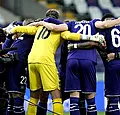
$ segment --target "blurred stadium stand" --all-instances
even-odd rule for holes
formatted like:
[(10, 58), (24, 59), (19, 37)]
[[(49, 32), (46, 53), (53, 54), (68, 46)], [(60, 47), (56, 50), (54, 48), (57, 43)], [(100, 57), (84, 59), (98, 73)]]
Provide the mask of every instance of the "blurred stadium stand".
[[(114, 14), (117, 18), (118, 17), (120, 16), (120, 0), (0, 0), (1, 1), (0, 4), (7, 9), (11, 11), (17, 15), (20, 15), (22, 17), (28, 17), (39, 18), (43, 17), (46, 10), (50, 8), (54, 8), (59, 10), (61, 14), (61, 19), (67, 19), (74, 20), (72, 19), (79, 20), (83, 20), (84, 18), (88, 20), (96, 18), (101, 18), (103, 14), (110, 12)], [(29, 8), (28, 6), (29, 3)]]

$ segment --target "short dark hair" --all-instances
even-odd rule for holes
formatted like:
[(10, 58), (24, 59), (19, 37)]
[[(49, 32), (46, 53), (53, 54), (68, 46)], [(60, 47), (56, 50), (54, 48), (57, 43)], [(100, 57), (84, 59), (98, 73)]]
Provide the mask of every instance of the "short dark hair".
[(104, 14), (101, 20), (103, 21), (107, 18), (115, 18), (113, 14), (111, 13), (108, 13)]
[(23, 26), (27, 25), (34, 22), (34, 19), (30, 18), (26, 19), (23, 21)]
[(58, 19), (60, 15), (58, 11), (55, 9), (49, 9), (46, 13), (46, 17), (50, 17)]

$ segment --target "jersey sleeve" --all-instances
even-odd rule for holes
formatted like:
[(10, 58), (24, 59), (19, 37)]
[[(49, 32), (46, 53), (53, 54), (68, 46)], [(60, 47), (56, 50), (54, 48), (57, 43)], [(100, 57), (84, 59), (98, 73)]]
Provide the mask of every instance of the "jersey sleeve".
[(15, 33), (25, 33), (31, 35), (35, 35), (38, 29), (38, 27), (32, 26), (17, 26), (13, 28), (12, 31), (13, 35)]
[(63, 24), (63, 22), (57, 19), (53, 18), (47, 18), (43, 20), (46, 22), (57, 24)]
[(69, 32), (70, 31), (72, 27), (75, 23), (75, 21), (71, 21), (66, 23), (68, 27)]
[(79, 41), (81, 38), (81, 34), (77, 33), (72, 33), (69, 31), (65, 31), (61, 33), (61, 37), (66, 40), (72, 40)]
[(95, 28), (96, 28), (95, 25), (95, 23), (98, 21), (102, 21), (99, 19), (94, 19), (90, 22), (92, 22)]
[(102, 21), (99, 19), (95, 19), (91, 21), (93, 21), (93, 23), (94, 23), (98, 21)]
[(11, 47), (11, 46), (14, 41), (14, 40), (6, 38), (5, 42), (2, 44), (2, 49)]

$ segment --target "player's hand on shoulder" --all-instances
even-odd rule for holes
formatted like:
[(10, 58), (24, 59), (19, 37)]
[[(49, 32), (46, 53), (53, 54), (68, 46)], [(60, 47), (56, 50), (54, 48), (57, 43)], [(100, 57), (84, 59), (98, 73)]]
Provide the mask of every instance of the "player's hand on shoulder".
[(90, 37), (91, 42), (92, 41), (99, 42), (100, 44), (104, 43), (105, 44), (106, 43), (105, 40), (104, 36), (101, 34), (98, 33)]
[(16, 25), (16, 21), (14, 21), (7, 26), (8, 27), (3, 28), (4, 31), (6, 35), (8, 34), (12, 34), (12, 30)]

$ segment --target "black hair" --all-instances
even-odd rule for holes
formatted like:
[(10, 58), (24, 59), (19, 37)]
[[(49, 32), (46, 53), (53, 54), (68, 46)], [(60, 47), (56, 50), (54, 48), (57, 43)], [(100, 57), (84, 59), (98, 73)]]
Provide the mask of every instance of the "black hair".
[(115, 18), (113, 14), (111, 13), (108, 13), (104, 14), (101, 20), (103, 21), (107, 18)]
[(50, 17), (58, 19), (60, 15), (59, 16), (59, 12), (55, 9), (49, 9), (46, 13), (46, 17)]

